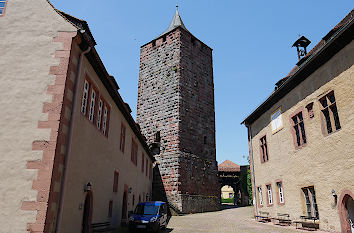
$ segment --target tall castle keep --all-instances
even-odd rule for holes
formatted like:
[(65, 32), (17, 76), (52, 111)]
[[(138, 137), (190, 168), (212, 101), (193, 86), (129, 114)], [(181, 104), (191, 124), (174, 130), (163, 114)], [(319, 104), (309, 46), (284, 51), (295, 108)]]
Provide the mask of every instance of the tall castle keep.
[(137, 117), (137, 122), (151, 147), (157, 161), (158, 167), (154, 170), (153, 199), (160, 199), (165, 198), (174, 209), (182, 213), (199, 212), (215, 210), (219, 208), (219, 187), (217, 177), (217, 167), (215, 145), (215, 126), (214, 93), (212, 58), (212, 49), (192, 35), (185, 27), (177, 10), (168, 29), (155, 39), (141, 47), (140, 68), (138, 92)]

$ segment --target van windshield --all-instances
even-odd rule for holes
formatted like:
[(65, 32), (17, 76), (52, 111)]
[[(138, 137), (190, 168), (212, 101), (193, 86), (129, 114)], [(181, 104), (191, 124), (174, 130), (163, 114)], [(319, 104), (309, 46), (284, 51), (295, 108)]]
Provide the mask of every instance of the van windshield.
[(147, 205), (137, 205), (137, 206), (134, 212), (135, 214), (144, 215), (157, 215), (159, 210), (159, 206)]

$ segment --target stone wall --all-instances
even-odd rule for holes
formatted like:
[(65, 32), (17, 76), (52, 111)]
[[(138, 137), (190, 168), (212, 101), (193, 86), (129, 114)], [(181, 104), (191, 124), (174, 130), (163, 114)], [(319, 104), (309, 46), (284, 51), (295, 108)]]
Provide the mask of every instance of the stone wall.
[[(137, 116), (137, 121), (141, 127), (142, 133), (146, 136), (149, 143), (155, 143), (159, 150), (155, 154), (158, 166), (154, 175), (154, 185), (155, 197), (163, 198), (165, 196), (170, 203), (181, 212), (200, 212), (219, 208), (214, 204), (215, 200), (219, 201), (215, 147), (215, 123), (212, 64), (212, 53), (211, 49), (196, 39), (188, 32), (179, 27), (165, 35), (141, 47), (140, 73), (139, 78)], [(158, 131), (161, 139), (156, 142), (155, 135)]]

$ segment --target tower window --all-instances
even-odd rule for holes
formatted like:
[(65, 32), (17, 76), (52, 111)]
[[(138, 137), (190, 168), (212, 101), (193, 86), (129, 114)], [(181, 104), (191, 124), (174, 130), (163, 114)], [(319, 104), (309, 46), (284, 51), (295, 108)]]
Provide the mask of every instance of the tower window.
[(163, 42), (166, 42), (166, 35), (165, 35), (161, 38), (163, 38)]
[(154, 41), (156, 40), (152, 41), (152, 47), (155, 47), (156, 45), (156, 41)]
[(4, 14), (5, 13), (5, 9), (7, 0), (0, 0), (0, 16)]
[(157, 143), (161, 141), (160, 131), (157, 131), (155, 134), (154, 141)]
[(208, 137), (204, 136), (204, 144), (207, 144), (207, 138)]

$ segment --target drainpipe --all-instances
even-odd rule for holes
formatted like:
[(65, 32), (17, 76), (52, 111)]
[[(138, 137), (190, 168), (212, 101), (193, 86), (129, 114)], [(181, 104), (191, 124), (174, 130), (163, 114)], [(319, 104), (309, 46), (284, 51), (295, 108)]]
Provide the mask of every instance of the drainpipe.
[[(81, 75), (83, 59), (85, 55), (91, 51), (91, 47), (89, 46), (87, 50), (80, 53), (77, 69), (77, 72), (74, 83), (73, 97), (71, 113), (71, 118), (70, 122), (68, 138), (66, 151), (65, 156), (65, 160), (63, 169), (63, 173), (61, 189), (60, 189), (58, 214), (55, 231), (57, 233), (59, 232), (59, 227), (61, 223), (62, 219), (62, 214), (64, 202), (64, 194), (66, 189), (67, 179), (67, 169), (69, 162), (69, 157), (71, 153), (72, 141), (73, 132), (74, 124), (74, 114), (76, 107), (77, 103), (76, 98), (77, 100), (76, 95), (78, 91), (78, 85)], [(82, 30), (81, 33), (84, 33), (84, 30)]]
[(253, 189), (253, 200), (252, 200), (255, 207), (255, 210), (257, 216), (258, 214), (258, 210), (257, 201), (253, 201), (257, 199), (256, 192), (255, 175), (254, 164), (253, 153), (252, 136), (251, 126), (247, 126), (248, 130), (248, 134), (250, 142), (249, 147), (250, 147), (250, 151), (252, 171)]

